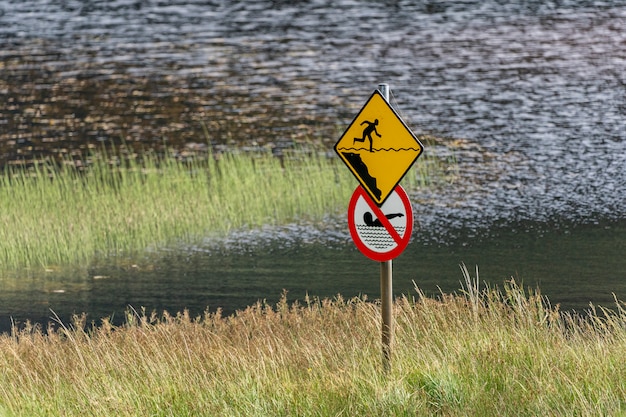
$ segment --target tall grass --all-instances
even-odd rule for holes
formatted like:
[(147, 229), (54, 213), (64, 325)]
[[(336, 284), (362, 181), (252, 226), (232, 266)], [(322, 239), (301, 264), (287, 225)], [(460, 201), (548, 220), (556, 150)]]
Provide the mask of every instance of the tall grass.
[(0, 415), (17, 416), (294, 416), (461, 416), (612, 416), (626, 413), (626, 312), (619, 303), (616, 311), (598, 310), (586, 317), (561, 313), (537, 293), (527, 292), (511, 281), (502, 289), (477, 287), (478, 278), (471, 278), (465, 269), (467, 285), (458, 294), (442, 294), (437, 298), (407, 296), (396, 299), (394, 313), (396, 321), (391, 371), (382, 372), (379, 305), (363, 299), (310, 300), (289, 304), (285, 297), (275, 306), (258, 303), (227, 318), (215, 313), (193, 318), (184, 313), (158, 316), (130, 311), (125, 325), (115, 328), (107, 322), (87, 332), (83, 317), (46, 334), (31, 327), (0, 336)]
[[(158, 157), (150, 153), (143, 154), (140, 162), (135, 159), (120, 160), (118, 155), (101, 152), (90, 156), (90, 166), (84, 171), (77, 169), (71, 161), (62, 168), (45, 161), (28, 168), (18, 166), (6, 169), (0, 177), (0, 269), (47, 266), (88, 262), (99, 256), (142, 251), (151, 246), (161, 246), (179, 242), (189, 243), (208, 236), (223, 236), (233, 229), (253, 228), (268, 224), (280, 224), (301, 219), (317, 220), (344, 210), (357, 183), (346, 167), (340, 165), (337, 158), (329, 158), (318, 152), (302, 152), (296, 157), (275, 158), (270, 153), (250, 155), (239, 153), (228, 153), (183, 161), (172, 157)], [(428, 164), (416, 169), (407, 179), (409, 186), (425, 185), (428, 177), (436, 175), (434, 165)]]

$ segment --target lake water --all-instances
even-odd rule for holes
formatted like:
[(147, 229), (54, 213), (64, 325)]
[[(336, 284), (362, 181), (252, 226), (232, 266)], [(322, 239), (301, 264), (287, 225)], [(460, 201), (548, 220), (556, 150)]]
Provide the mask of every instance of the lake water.
[[(539, 287), (554, 302), (578, 309), (592, 302), (611, 303), (612, 293), (625, 296), (626, 151), (626, 2), (568, 0), (551, 2), (433, 1), (422, 2), (346, 0), (336, 1), (197, 1), (143, 2), (131, 0), (93, 1), (0, 1), (0, 165), (44, 155), (69, 155), (97, 144), (121, 141), (152, 147), (170, 146), (182, 151), (189, 142), (206, 142), (201, 123), (207, 126), (213, 147), (282, 145), (313, 140), (332, 146), (379, 82), (390, 84), (393, 104), (413, 131), (447, 137), (447, 145), (425, 149), (435, 155), (453, 154), (458, 162), (457, 182), (412, 195), (418, 226), (408, 250), (394, 262), (396, 292), (407, 292), (415, 282), (429, 291), (458, 289), (461, 276), (457, 264), (479, 265), (481, 278), (497, 285), (512, 276)], [(122, 312), (126, 305), (175, 311), (188, 307), (195, 311), (223, 306), (228, 312), (261, 298), (275, 301), (284, 287), (296, 298), (307, 291), (313, 295), (378, 295), (378, 267), (353, 248), (343, 219), (330, 219), (326, 225), (295, 224), (276, 229), (239, 233), (227, 240), (149, 256), (130, 265), (113, 261), (81, 271), (54, 271), (1, 277), (0, 323), (5, 329), (10, 318), (44, 320), (52, 309), (63, 316), (87, 310), (92, 318)]]

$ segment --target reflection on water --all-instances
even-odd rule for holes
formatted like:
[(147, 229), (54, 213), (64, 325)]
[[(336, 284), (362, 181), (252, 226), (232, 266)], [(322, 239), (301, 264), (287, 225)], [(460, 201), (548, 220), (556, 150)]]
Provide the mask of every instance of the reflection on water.
[[(358, 0), (292, 2), (260, 0), (238, 2), (185, 0), (161, 2), (78, 0), (0, 0), (0, 165), (39, 156), (71, 156), (87, 147), (124, 140), (134, 145), (182, 149), (191, 142), (210, 142), (212, 146), (272, 146), (313, 140), (330, 148), (379, 82), (391, 84), (391, 101), (414, 132), (464, 139), (428, 148), (424, 152), (445, 156), (452, 154), (458, 162), (458, 181), (412, 195), (420, 228), (395, 270), (414, 264), (405, 275), (417, 278), (424, 262), (431, 258), (432, 282), (450, 277), (456, 288), (458, 262), (478, 263), (486, 276), (498, 281), (512, 274), (540, 282), (545, 292), (560, 285), (559, 296), (571, 291), (583, 295), (606, 289), (619, 291), (618, 261), (626, 215), (626, 153), (624, 149), (626, 105), (626, 7), (625, 3), (580, 0), (508, 2), (488, 1), (413, 2), (397, 0), (375, 2)], [(307, 282), (336, 283), (330, 293), (344, 289), (352, 295), (371, 271), (357, 273), (351, 243), (341, 243), (339, 250), (325, 251), (343, 231), (317, 230), (321, 242), (296, 244), (286, 253), (261, 246), (249, 258), (240, 253), (226, 253), (219, 261), (202, 252), (177, 255), (191, 268), (178, 270), (154, 260), (154, 271), (127, 269), (87, 272), (77, 278), (74, 291), (67, 276), (49, 273), (45, 281), (32, 278), (28, 295), (42, 315), (61, 298), (74, 300), (70, 309), (100, 311), (98, 296), (135, 304), (174, 309), (187, 305), (218, 304), (236, 292), (206, 271), (222, 271), (226, 281), (238, 274), (246, 299), (277, 296), (288, 276), (301, 277), (302, 263), (316, 263)], [(10, 277), (2, 277), (4, 300), (25, 300), (22, 292), (13, 289)], [(149, 294), (149, 286), (135, 287), (151, 273), (160, 298)], [(497, 230), (518, 230), (519, 249)], [(22, 310), (3, 301), (2, 319)], [(572, 240), (576, 235), (595, 240), (584, 249)], [(172, 283), (184, 280), (191, 291), (184, 293)], [(534, 224), (547, 232), (541, 235), (525, 226)], [(208, 302), (191, 303), (195, 291)], [(169, 282), (158, 277), (159, 272), (168, 270)], [(330, 272), (339, 262), (346, 272)], [(287, 279), (295, 293), (304, 289)], [(576, 304), (574, 295), (562, 300)], [(262, 233), (253, 239), (263, 245)]]
[[(558, 216), (568, 220), (624, 217), (623, 191), (626, 186), (624, 139), (626, 52), (626, 3), (568, 0), (556, 3), (476, 1), (463, 2), (347, 1), (276, 2), (268, 0), (208, 3), (191, 0), (150, 3), (125, 1), (0, 1), (0, 127), (0, 163), (40, 155), (70, 154), (90, 144), (122, 140), (154, 148), (167, 144), (179, 149), (189, 142), (251, 146), (313, 140), (327, 144), (330, 148), (378, 83), (387, 82), (391, 85), (392, 102), (415, 133), (429, 132), (467, 140), (505, 160), (513, 160), (497, 183), (487, 178), (481, 204), (490, 215), (499, 215), (492, 205), (502, 205), (526, 220)], [(484, 173), (480, 164), (467, 163), (464, 172), (467, 182)], [(460, 162), (473, 162), (474, 154), (457, 150)], [(455, 200), (456, 192), (437, 197)]]
[[(134, 264), (121, 262), (97, 266), (72, 274), (60, 271), (47, 272), (45, 278), (22, 276), (2, 279), (0, 331), (8, 329), (10, 316), (17, 321), (28, 319), (47, 322), (52, 310), (64, 320), (69, 320), (71, 313), (89, 312), (89, 319), (97, 322), (100, 317), (111, 316), (120, 321), (126, 308), (176, 312), (188, 308), (194, 315), (221, 307), (226, 315), (262, 299), (275, 304), (283, 290), (287, 290), (289, 300), (303, 299), (306, 294), (322, 297), (368, 295), (369, 299), (379, 298), (379, 264), (366, 258), (356, 250), (347, 234), (329, 232), (331, 241), (316, 228), (293, 226), (282, 230), (272, 229), (262, 233), (263, 243), (259, 244), (259, 234), (246, 233), (232, 237), (230, 242), (207, 242), (205, 246), (156, 254)], [(493, 286), (512, 278), (526, 287), (537, 288), (555, 305), (560, 302), (562, 309), (585, 309), (591, 302), (611, 308), (614, 304), (613, 294), (626, 301), (626, 222), (598, 226), (574, 226), (559, 230), (551, 229), (540, 223), (520, 225), (517, 229), (503, 228), (494, 230), (494, 237), (472, 239), (449, 246), (436, 245), (415, 241), (393, 263), (394, 290), (397, 295), (415, 293), (414, 282), (429, 295), (435, 296), (439, 291), (452, 292), (460, 289), (462, 277), (458, 264), (465, 263), (472, 272), (477, 264), (481, 281)]]

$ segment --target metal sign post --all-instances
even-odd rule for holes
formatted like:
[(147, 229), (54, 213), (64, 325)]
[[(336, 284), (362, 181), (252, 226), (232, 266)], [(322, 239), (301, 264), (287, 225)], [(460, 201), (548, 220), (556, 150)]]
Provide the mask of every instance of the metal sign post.
[[(391, 368), (391, 357), (393, 337), (393, 301), (392, 278), (392, 260), (388, 260), (380, 263), (381, 306), (382, 324), (382, 339), (383, 367), (385, 372), (389, 372)], [(389, 84), (381, 84), (377, 87), (385, 100), (389, 102)]]
[(385, 373), (391, 370), (391, 357), (393, 337), (393, 321), (392, 278), (392, 260), (391, 260), (380, 263), (381, 304), (382, 324), (382, 350), (383, 356), (382, 360)]
[(388, 84), (379, 84), (378, 88), (370, 97), (334, 147), (336, 153), (360, 183), (350, 202), (348, 216), (348, 220), (351, 236), (361, 252), (369, 258), (380, 262), (383, 367), (386, 373), (391, 369), (391, 362), (393, 338), (393, 313), (392, 260), (402, 252), (410, 240), (413, 222), (413, 213), (409, 199), (399, 183), (423, 150), (423, 146), (389, 103), (390, 90)]
[(382, 206), (378, 207), (369, 197), (363, 187), (358, 186), (350, 201), (348, 211), (348, 224), (351, 235), (356, 246), (364, 255), (373, 260), (380, 262), (381, 274), (382, 328), (383, 366), (387, 372), (390, 368), (390, 361), (393, 330), (392, 291), (392, 260), (404, 251), (410, 240), (413, 228), (413, 212), (408, 194), (399, 184), (390, 195)]

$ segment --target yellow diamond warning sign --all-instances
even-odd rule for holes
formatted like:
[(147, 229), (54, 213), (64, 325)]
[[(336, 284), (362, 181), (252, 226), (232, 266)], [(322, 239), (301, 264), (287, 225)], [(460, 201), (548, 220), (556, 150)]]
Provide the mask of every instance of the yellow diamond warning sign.
[(379, 91), (375, 91), (335, 145), (334, 149), (358, 180), (371, 198), (377, 205), (381, 206), (423, 151), (423, 146), (385, 99)]

